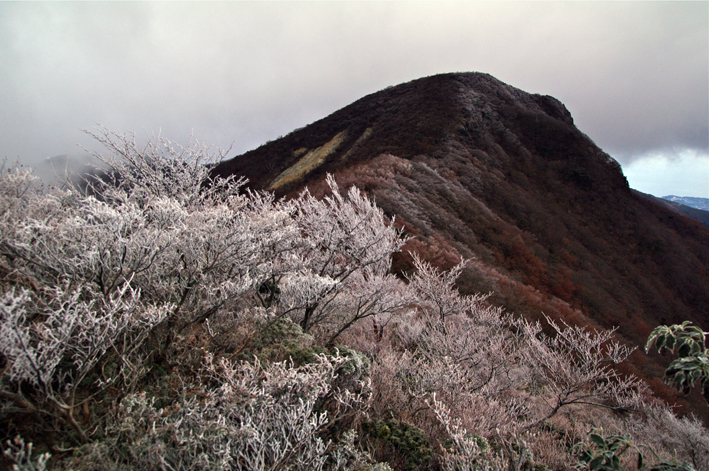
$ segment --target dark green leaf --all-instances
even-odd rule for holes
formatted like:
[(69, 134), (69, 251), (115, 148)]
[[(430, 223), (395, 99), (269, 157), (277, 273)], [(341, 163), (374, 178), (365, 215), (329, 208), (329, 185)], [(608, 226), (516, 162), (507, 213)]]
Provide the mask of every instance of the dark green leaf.
[(688, 344), (681, 340), (681, 344), (678, 349), (678, 355), (681, 359), (682, 358), (689, 356), (691, 352), (691, 348)]
[(617, 471), (621, 470), (620, 464), (620, 460), (618, 456), (614, 455), (611, 460), (613, 468), (613, 469)]
[[(662, 346), (666, 346), (669, 350), (674, 351), (675, 343), (676, 340), (674, 336), (669, 335), (671, 336), (665, 337), (663, 334), (658, 340), (657, 342), (658, 346), (658, 351), (661, 347)], [(659, 343), (662, 342), (662, 344)]]
[(603, 455), (601, 455), (592, 460), (589, 464), (589, 468), (591, 471), (596, 470), (600, 468), (605, 459)]
[(614, 439), (608, 448), (609, 450), (614, 451), (621, 447), (623, 444), (624, 443), (620, 440), (615, 440)]
[(592, 442), (601, 447), (606, 448), (607, 445), (605, 439), (599, 435), (594, 433), (591, 433), (589, 437)]

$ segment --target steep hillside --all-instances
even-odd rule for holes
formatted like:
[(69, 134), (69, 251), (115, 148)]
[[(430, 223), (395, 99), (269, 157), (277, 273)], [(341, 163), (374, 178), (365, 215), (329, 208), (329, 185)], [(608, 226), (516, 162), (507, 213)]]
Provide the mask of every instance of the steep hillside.
[[(486, 74), (460, 73), (428, 77), (386, 89), (363, 98), (321, 120), (219, 165), (214, 171), (222, 175), (234, 174), (247, 176), (253, 188), (273, 190), (280, 196), (292, 196), (307, 186), (316, 196), (325, 193), (324, 176), (332, 172), (341, 186), (356, 185), (366, 191), (413, 238), (405, 248), (417, 252), (438, 266), (450, 268), (462, 257), (474, 259), (458, 282), (462, 292), (494, 292), (493, 300), (513, 312), (534, 319), (550, 318), (607, 328), (618, 326), (621, 340), (639, 347), (656, 325), (689, 320), (709, 330), (709, 228), (631, 192), (619, 164), (576, 128), (565, 105), (551, 97), (525, 93)], [(660, 381), (666, 359), (635, 352), (633, 370), (646, 378), (661, 396), (708, 415), (705, 403), (690, 398), (691, 405)], [(397, 272), (410, 270), (411, 260), (404, 252), (395, 262)]]
[[(708, 200), (701, 198), (690, 198), (695, 202), (689, 201), (685, 201), (685, 198), (679, 197), (667, 196), (662, 198), (658, 198), (652, 195), (642, 193), (633, 190), (642, 197), (650, 200), (658, 204), (658, 205), (666, 207), (676, 212), (684, 215), (699, 222), (705, 226), (709, 227), (709, 212), (705, 209), (701, 209), (703, 202)], [(688, 204), (692, 202), (692, 206)]]

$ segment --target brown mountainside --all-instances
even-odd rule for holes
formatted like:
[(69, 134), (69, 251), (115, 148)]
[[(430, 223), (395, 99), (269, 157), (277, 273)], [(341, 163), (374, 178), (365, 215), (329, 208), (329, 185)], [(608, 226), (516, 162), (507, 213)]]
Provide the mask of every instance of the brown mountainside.
[(678, 202), (656, 197), (648, 194), (646, 194), (633, 190), (637, 194), (642, 197), (653, 201), (659, 205), (666, 207), (676, 212), (684, 215), (699, 222), (705, 226), (709, 227), (709, 211), (696, 208)]
[[(569, 322), (608, 328), (618, 326), (621, 340), (640, 347), (654, 326), (688, 320), (709, 330), (709, 228), (631, 191), (618, 163), (578, 130), (564, 105), (552, 97), (525, 93), (483, 73), (458, 73), (428, 77), (386, 89), (363, 98), (325, 118), (219, 165), (215, 173), (245, 175), (254, 188), (271, 190), (282, 196), (293, 195), (308, 186), (314, 194), (324, 191), (324, 175), (332, 172), (341, 186), (355, 185), (367, 191), (386, 212), (393, 216), (412, 239), (407, 248), (448, 269), (462, 257), (473, 259), (458, 284), (462, 292), (494, 292), (493, 301), (514, 312), (536, 320), (546, 315)], [(637, 352), (631, 370), (645, 377), (659, 394), (709, 418), (704, 402), (691, 396), (688, 403), (660, 381), (667, 359)], [(404, 253), (394, 261), (397, 271), (409, 270), (409, 258)]]

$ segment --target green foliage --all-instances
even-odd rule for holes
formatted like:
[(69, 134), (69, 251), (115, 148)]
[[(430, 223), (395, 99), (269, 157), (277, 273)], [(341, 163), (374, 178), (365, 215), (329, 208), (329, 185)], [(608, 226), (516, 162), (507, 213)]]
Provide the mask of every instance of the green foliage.
[[(583, 470), (596, 471), (625, 471), (625, 467), (621, 463), (621, 456), (630, 450), (637, 451), (637, 457), (634, 468), (641, 471), (645, 466), (644, 458), (637, 446), (633, 444), (628, 435), (614, 435), (607, 438), (603, 436), (602, 429), (589, 433), (588, 441), (582, 444), (575, 468)], [(648, 471), (696, 471), (690, 464), (663, 461), (650, 467)]]
[(353, 378), (359, 381), (369, 376), (370, 361), (368, 357), (361, 352), (345, 346), (338, 346), (333, 349), (339, 356), (348, 360), (338, 369), (338, 374), (342, 377)]
[[(583, 445), (578, 457), (579, 461), (576, 465), (576, 469), (581, 469), (593, 471), (620, 471), (625, 469), (621, 464), (620, 457), (627, 451), (632, 448), (636, 448), (630, 440), (629, 436), (614, 435), (607, 438), (603, 437), (602, 431), (591, 432), (588, 436), (588, 441)], [(637, 459), (637, 469), (643, 468), (643, 459), (642, 455), (638, 450)]]
[(665, 349), (677, 354), (679, 358), (675, 359), (669, 366), (665, 372), (665, 382), (686, 394), (698, 383), (701, 384), (703, 395), (706, 401), (709, 402), (709, 353), (706, 348), (705, 343), (706, 332), (696, 326), (690, 325), (690, 321), (686, 321), (681, 324), (669, 326), (658, 326), (651, 333), (645, 345), (645, 351), (648, 352), (654, 345), (660, 353)]
[(702, 386), (702, 390), (705, 400), (709, 403), (709, 356), (706, 351), (696, 355), (678, 359), (672, 362), (665, 373), (667, 382), (687, 394), (695, 385), (698, 381)]
[(699, 327), (690, 325), (692, 322), (686, 321), (679, 325), (665, 326), (657, 326), (651, 333), (645, 345), (646, 352), (650, 350), (654, 345), (660, 353), (665, 347), (673, 353), (677, 350), (677, 353), (680, 358), (696, 355), (705, 351), (705, 339), (706, 333), (702, 331)]
[(309, 335), (305, 334), (300, 326), (287, 317), (281, 317), (262, 326), (246, 346), (235, 358), (241, 360), (251, 361), (255, 356), (262, 360), (269, 361), (280, 361), (287, 360), (291, 361), (296, 365), (301, 365), (313, 362), (318, 354), (326, 353), (326, 349), (314, 345), (314, 339)]
[(417, 469), (420, 465), (428, 463), (431, 457), (432, 451), (428, 439), (422, 430), (416, 426), (390, 418), (385, 420), (379, 419), (363, 423), (364, 434), (371, 439), (382, 441), (391, 446), (397, 454), (403, 457), (405, 462), (402, 469), (406, 471), (411, 471)]

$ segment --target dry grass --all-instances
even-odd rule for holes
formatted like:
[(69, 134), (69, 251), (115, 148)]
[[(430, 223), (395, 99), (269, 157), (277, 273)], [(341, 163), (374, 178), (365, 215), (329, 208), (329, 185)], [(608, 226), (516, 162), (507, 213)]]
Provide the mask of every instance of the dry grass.
[[(305, 154), (298, 162), (281, 173), (273, 182), (268, 189), (275, 190), (283, 186), (301, 179), (323, 164), (328, 156), (335, 152), (345, 139), (347, 134), (344, 130), (336, 135), (327, 143)], [(296, 153), (302, 152), (300, 148)]]

